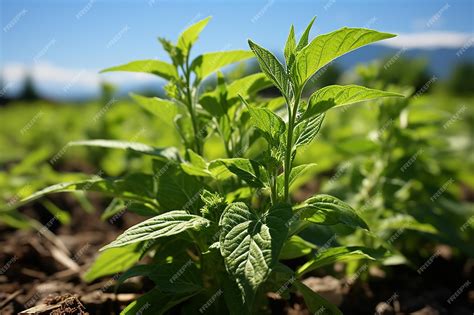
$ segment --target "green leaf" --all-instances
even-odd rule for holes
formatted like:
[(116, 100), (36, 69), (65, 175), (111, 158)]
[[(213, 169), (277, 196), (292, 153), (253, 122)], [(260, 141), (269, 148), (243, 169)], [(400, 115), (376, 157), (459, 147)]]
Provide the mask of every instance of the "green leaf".
[(106, 221), (104, 220), (109, 220), (114, 221), (126, 211), (132, 212), (142, 216), (153, 216), (159, 214), (160, 210), (155, 206), (153, 207), (145, 203), (128, 201), (125, 201), (119, 198), (114, 198), (107, 207), (104, 211), (101, 216), (101, 220)]
[(378, 224), (377, 230), (382, 231), (386, 231), (402, 229), (412, 230), (422, 232), (435, 234), (439, 232), (433, 225), (426, 223), (419, 222), (417, 219), (410, 215), (404, 214), (396, 214), (396, 215), (385, 218)]
[(175, 119), (175, 123), (178, 128), (176, 129), (184, 143), (186, 147), (193, 147), (195, 144), (195, 136), (192, 121), (190, 117), (190, 115), (184, 115), (178, 114)]
[(231, 275), (224, 271), (219, 274), (220, 282), (222, 286), (223, 296), (224, 294), (224, 300), (229, 312), (229, 315), (238, 315), (245, 314), (249, 313), (249, 305), (246, 303), (245, 298), (242, 294), (237, 284)]
[(189, 214), (185, 211), (179, 210), (174, 210), (151, 218), (129, 228), (125, 232), (118, 236), (116, 240), (101, 249), (104, 250), (109, 248), (120, 247), (130, 244), (152, 239), (156, 239), (181, 233), (188, 230), (199, 230), (208, 226), (210, 222), (206, 219), (199, 216)]
[[(116, 216), (114, 215), (118, 215), (127, 209), (127, 205), (125, 201), (121, 199), (117, 198), (114, 198), (105, 209), (102, 214), (100, 219), (104, 221)], [(159, 213), (155, 213), (155, 215), (157, 214)]]
[(183, 55), (187, 56), (192, 46), (196, 41), (199, 37), (199, 35), (208, 23), (211, 18), (210, 16), (190, 26), (180, 34), (177, 43), (177, 47), (181, 50)]
[(119, 314), (124, 315), (134, 315), (138, 314), (145, 315), (147, 314), (152, 315), (160, 315), (165, 314), (168, 310), (177, 305), (185, 301), (193, 296), (199, 292), (185, 293), (178, 294), (174, 293), (166, 293), (156, 288), (146, 293), (130, 304)]
[(130, 95), (134, 101), (135, 101), (146, 110), (163, 121), (165, 123), (172, 127), (175, 127), (174, 120), (179, 111), (178, 105), (174, 102), (169, 100), (161, 99), (157, 97), (146, 97), (131, 93)]
[(137, 243), (121, 247), (108, 249), (99, 254), (92, 265), (83, 276), (83, 279), (87, 282), (91, 282), (99, 278), (104, 276), (116, 274), (125, 270), (126, 270), (135, 264), (141, 257), (143, 253), (143, 244)]
[(199, 101), (200, 105), (208, 112), (213, 116), (217, 118), (224, 116), (226, 112), (226, 110), (223, 105), (220, 98), (216, 93), (212, 92), (208, 93), (206, 93), (202, 95)]
[(117, 149), (128, 150), (139, 153), (175, 160), (179, 159), (179, 152), (176, 148), (172, 147), (160, 148), (153, 147), (142, 143), (125, 141), (114, 140), (100, 139), (95, 139), (93, 140), (86, 140), (69, 142), (67, 146), (89, 146), (107, 148), (112, 148)]
[(286, 101), (284, 97), (280, 96), (272, 99), (267, 102), (265, 107), (273, 111), (276, 111), (283, 107), (286, 103)]
[(199, 270), (190, 258), (188, 261), (174, 261), (170, 264), (158, 264), (138, 265), (134, 266), (121, 275), (118, 280), (120, 284), (128, 278), (139, 276), (145, 276), (151, 279), (160, 290), (165, 292), (180, 293), (187, 293), (199, 291), (203, 288)]
[(294, 27), (295, 26), (291, 25), (290, 31), (285, 45), (284, 52), (285, 59), (288, 65), (288, 62), (292, 56), (293, 56), (296, 49), (296, 43)]
[(181, 64), (182, 60), (182, 54), (181, 49), (177, 48), (171, 41), (167, 39), (162, 37), (158, 37), (158, 41), (159, 41), (163, 48), (168, 54), (172, 60), (173, 64), (177, 65)]
[(174, 209), (195, 210), (197, 211), (201, 206), (199, 195), (204, 187), (197, 177), (190, 175), (183, 171), (182, 166), (171, 163), (169, 161), (153, 160), (153, 168), (156, 180), (158, 185), (156, 197), (161, 209), (166, 210)]
[(358, 136), (354, 135), (347, 139), (340, 140), (335, 146), (338, 150), (348, 155), (353, 156), (357, 155), (370, 154), (374, 152), (379, 148), (378, 144), (373, 141), (374, 140), (369, 139), (365, 136)]
[[(295, 187), (295, 184), (299, 178), (301, 176), (315, 169), (316, 165), (315, 163), (308, 163), (310, 164), (305, 164), (294, 167), (291, 170), (289, 178), (289, 188), (291, 192)], [(284, 192), (284, 175), (282, 172), (277, 178), (278, 196), (282, 196)]]
[(300, 39), (296, 48), (297, 53), (298, 52), (305, 47), (308, 43), (309, 35), (313, 24), (316, 18), (316, 16), (312, 18), (312, 19), (306, 28)]
[[(218, 159), (211, 162), (209, 166), (210, 171), (216, 179), (224, 180), (230, 177), (229, 172), (248, 183), (251, 187), (255, 187), (259, 188), (264, 186), (263, 180), (266, 176), (264, 171), (257, 162), (248, 159), (242, 158), (231, 158), (227, 159)], [(226, 168), (224, 170), (222, 166)]]
[(319, 132), (325, 117), (325, 112), (311, 117), (301, 122), (295, 127), (294, 132), (294, 145), (296, 148), (307, 144), (311, 143)]
[(280, 255), (280, 259), (292, 259), (296, 258), (310, 254), (313, 250), (317, 248), (314, 244), (306, 241), (302, 238), (294, 234), (291, 238), (286, 241), (281, 251)]
[(181, 167), (186, 173), (190, 175), (197, 176), (212, 177), (212, 173), (208, 170), (208, 163), (199, 155), (190, 149), (187, 150), (189, 157), (190, 161), (188, 162), (181, 163)]
[(255, 107), (251, 106), (241, 97), (242, 102), (246, 105), (251, 117), (251, 124), (261, 131), (269, 143), (274, 146), (278, 146), (280, 137), (285, 131), (286, 126), (282, 118), (270, 110), (266, 108)]
[(318, 294), (304, 284), (299, 281), (295, 281), (294, 284), (298, 290), (303, 296), (307, 307), (311, 314), (323, 314), (340, 315), (344, 314), (334, 305), (326, 300)]
[(313, 223), (326, 225), (343, 224), (355, 228), (359, 227), (368, 230), (368, 226), (357, 214), (354, 209), (344, 202), (332, 196), (323, 194), (319, 194), (306, 200), (303, 205), (296, 207), (301, 217), (306, 220)]
[(271, 86), (273, 84), (267, 78), (265, 74), (261, 73), (258, 73), (250, 75), (234, 81), (227, 86), (227, 94), (228, 92), (227, 98), (230, 99), (237, 98), (240, 94), (244, 99), (256, 93), (261, 90)]
[(243, 50), (235, 50), (231, 51), (226, 51), (206, 53), (199, 56), (192, 62), (191, 68), (201, 80), (205, 78), (219, 69), (230, 64), (248, 59), (253, 57), (252, 52)]
[(291, 216), (291, 209), (286, 205), (277, 205), (272, 207), (264, 214), (260, 216), (250, 210), (244, 203), (238, 202), (229, 205), (225, 210), (222, 216), (219, 224), (222, 228), (220, 236), (220, 249), (228, 272), (235, 280), (244, 297), (245, 302), (250, 309), (256, 292), (259, 287), (267, 278), (275, 265), (278, 261), (281, 249), (286, 238), (288, 229), (287, 222)]
[(184, 261), (189, 259), (189, 255), (187, 249), (193, 246), (194, 241), (192, 237), (189, 237), (191, 233), (187, 233), (180, 236), (174, 236), (162, 238), (155, 240), (149, 241), (156, 245), (153, 249), (154, 249), (153, 261), (152, 264), (166, 264), (172, 262), (179, 262)]
[[(1, 212), (0, 210), (0, 222), (5, 224), (16, 229), (29, 229), (35, 226), (35, 221), (31, 219), (25, 215), (16, 210), (3, 211), (3, 208)], [(36, 224), (40, 225), (40, 222)]]
[(268, 109), (264, 108), (249, 107), (249, 112), (251, 116), (251, 123), (257, 128), (264, 133), (267, 139), (271, 139), (271, 143), (278, 143), (280, 137), (284, 132), (286, 127), (284, 122), (282, 118)]
[(61, 209), (49, 200), (43, 200), (41, 203), (49, 212), (63, 224), (66, 225), (70, 224), (71, 220), (71, 216), (68, 212)]
[(79, 191), (87, 191), (100, 192), (110, 196), (116, 197), (124, 199), (134, 200), (147, 203), (151, 205), (155, 205), (155, 199), (154, 180), (152, 175), (150, 175), (139, 173), (135, 173), (123, 177), (107, 179), (99, 178), (87, 180), (72, 182), (61, 183), (47, 187), (25, 198), (15, 206), (19, 206), (35, 200), (51, 193), (55, 193)]
[(356, 246), (348, 247), (343, 246), (339, 247), (335, 247), (327, 249), (318, 254), (312, 259), (307, 262), (297, 270), (298, 277), (306, 273), (312, 271), (321, 267), (333, 264), (336, 262), (346, 262), (356, 260), (365, 259), (374, 260), (381, 259), (387, 256), (387, 252), (384, 248), (375, 249)]
[(289, 97), (290, 91), (288, 83), (289, 79), (283, 66), (273, 54), (267, 50), (260, 46), (249, 40), (248, 42), (250, 47), (256, 56), (261, 69), (272, 81), (275, 86), (280, 90), (283, 95)]
[[(97, 210), (88, 198), (87, 198), (85, 190), (81, 191), (76, 191), (72, 192), (72, 196), (76, 199), (78, 203), (83, 210), (88, 213), (93, 213), (97, 211)], [(153, 208), (153, 205), (149, 205), (149, 206)], [(156, 207), (155, 210), (156, 212)]]
[(358, 28), (342, 28), (342, 29), (326, 34), (318, 36), (314, 39), (297, 53), (296, 62), (298, 81), (302, 85), (317, 71), (336, 58), (362, 46), (369, 44), (373, 42), (397, 36), (392, 34), (378, 32), (373, 30)]
[(167, 80), (179, 78), (176, 68), (172, 65), (164, 61), (156, 60), (150, 59), (152, 60), (140, 60), (117, 66), (108, 68), (101, 71), (101, 73), (108, 72), (116, 71), (135, 72), (147, 73), (156, 75), (161, 77)]
[(197, 167), (204, 169), (207, 168), (207, 164), (203, 157), (202, 157), (190, 149), (187, 150), (189, 157), (191, 165), (192, 164)]
[(367, 88), (362, 86), (352, 85), (343, 86), (337, 85), (330, 85), (332, 86), (327, 86), (317, 91), (311, 95), (307, 109), (303, 116), (303, 119), (318, 115), (334, 107), (347, 105), (355, 103), (374, 99), (384, 97), (403, 97), (403, 95), (398, 93), (390, 92)]

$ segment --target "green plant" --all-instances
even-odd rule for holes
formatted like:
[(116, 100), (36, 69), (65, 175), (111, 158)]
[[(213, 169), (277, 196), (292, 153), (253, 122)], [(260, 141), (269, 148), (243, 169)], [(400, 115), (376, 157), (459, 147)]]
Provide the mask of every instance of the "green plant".
[(181, 139), (186, 148), (194, 150), (197, 154), (202, 155), (203, 151), (203, 140), (206, 135), (205, 123), (208, 117), (199, 112), (198, 104), (199, 86), (207, 77), (227, 65), (253, 57), (250, 52), (241, 50), (215, 52), (202, 54), (191, 61), (191, 50), (200, 33), (210, 20), (210, 16), (191, 26), (182, 33), (175, 44), (165, 38), (158, 38), (173, 64), (158, 60), (141, 60), (103, 70), (102, 72), (121, 71), (143, 72), (154, 74), (168, 81), (165, 90), (171, 101), (158, 98), (146, 98), (133, 94), (134, 99), (145, 108), (157, 116), (167, 117), (167, 122), (176, 124)]
[[(461, 201), (452, 193), (456, 191), (455, 182), (459, 182), (463, 171), (441, 162), (449, 159), (443, 157), (459, 155), (450, 150), (444, 122), (450, 119), (450, 114), (434, 111), (431, 99), (416, 93), (412, 88), (395, 86), (385, 79), (385, 70), (381, 64), (375, 63), (370, 66), (361, 66), (356, 70), (365, 85), (399, 91), (412, 97), (378, 100), (374, 131), (372, 139), (365, 139), (365, 145), (361, 145), (361, 140), (353, 135), (340, 140), (345, 150), (356, 152), (365, 147), (364, 155), (357, 157), (347, 157), (351, 162), (341, 177), (322, 189), (328, 193), (335, 194), (357, 206), (358, 212), (371, 229), (373, 235), (367, 235), (359, 232), (348, 235), (346, 242), (370, 247), (383, 245), (393, 253), (380, 263), (390, 265), (396, 263), (418, 265), (422, 248), (440, 241), (453, 247), (467, 255), (472, 255), (473, 251), (466, 243), (470, 236), (470, 230), (456, 228), (468, 221), (473, 212), (468, 203)], [(450, 190), (439, 194), (440, 187), (449, 187)]]
[[(53, 186), (31, 196), (23, 202), (30, 201), (47, 193), (77, 190), (94, 190), (113, 196), (120, 202), (125, 201), (128, 210), (152, 217), (130, 228), (108, 245), (85, 276), (86, 281), (93, 281), (99, 277), (125, 271), (118, 279), (119, 284), (128, 278), (140, 275), (149, 277), (157, 286), (124, 309), (123, 314), (141, 313), (160, 314), (179, 304), (183, 312), (245, 313), (268, 312), (265, 292), (272, 291), (287, 296), (286, 288), (292, 285), (303, 294), (310, 312), (315, 312), (322, 307), (334, 314), (340, 314), (339, 310), (300, 282), (303, 275), (317, 268), (339, 261), (358, 259), (375, 259), (384, 255), (385, 250), (359, 247), (342, 247), (332, 248), (316, 255), (295, 271), (285, 265), (282, 260), (306, 256), (315, 247), (296, 235), (311, 224), (332, 225), (341, 224), (353, 229), (367, 229), (367, 225), (348, 204), (330, 195), (316, 195), (299, 204), (292, 204), (290, 191), (302, 174), (313, 168), (312, 164), (292, 166), (297, 149), (311, 142), (320, 130), (326, 111), (332, 108), (381, 97), (398, 97), (402, 95), (358, 86), (327, 86), (313, 93), (307, 101), (302, 99), (302, 90), (313, 74), (336, 58), (356, 48), (394, 35), (366, 29), (346, 28), (308, 40), (314, 18), (297, 43), (292, 26), (285, 47), (285, 66), (267, 50), (250, 41), (251, 52), (239, 51), (202, 54), (190, 62), (190, 49), (209, 19), (205, 19), (193, 25), (181, 34), (176, 44), (159, 39), (171, 58), (172, 64), (156, 60), (137, 61), (104, 71), (137, 71), (155, 74), (170, 81), (165, 90), (170, 100), (133, 95), (134, 99), (148, 110), (176, 126), (185, 149), (184, 158), (176, 148), (155, 148), (141, 143), (97, 140), (77, 142), (73, 145), (90, 145), (125, 149), (152, 156), (153, 174), (135, 172), (120, 178), (102, 178)], [(218, 74), (216, 90), (201, 93), (199, 86), (206, 77), (225, 65), (249, 58), (253, 52), (264, 74), (256, 74), (227, 84), (222, 74)], [(206, 140), (214, 133), (222, 139), (228, 157), (209, 161), (204, 157)], [(280, 90), (283, 97), (262, 101), (254, 93), (269, 85), (270, 81)], [(120, 207), (112, 205), (106, 210), (109, 216), (118, 213)], [(135, 264), (144, 256), (151, 256), (150, 264)]]

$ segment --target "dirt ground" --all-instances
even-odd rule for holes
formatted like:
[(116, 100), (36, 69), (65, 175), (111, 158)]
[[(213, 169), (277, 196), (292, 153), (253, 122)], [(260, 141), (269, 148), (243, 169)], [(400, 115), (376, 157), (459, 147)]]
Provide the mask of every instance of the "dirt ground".
[[(112, 240), (127, 227), (142, 220), (129, 212), (112, 223), (100, 221), (99, 214), (89, 214), (82, 211), (66, 193), (54, 197), (54, 201), (59, 203), (64, 209), (71, 209), (72, 223), (64, 227), (37, 203), (22, 211), (36, 218), (45, 226), (41, 231), (20, 231), (0, 226), (0, 314), (95, 314), (117, 314), (128, 304), (150, 288), (150, 283), (144, 279), (137, 278), (123, 284), (117, 292), (110, 276), (87, 285), (80, 277), (92, 262), (99, 248)], [(384, 270), (378, 269), (371, 270), (372, 276), (366, 281), (353, 281), (342, 276), (336, 279), (320, 271), (304, 281), (305, 283), (333, 302), (338, 304), (344, 314), (427, 314), (474, 314), (474, 287), (473, 283), (474, 259), (455, 260), (450, 254), (450, 249), (446, 246), (442, 248), (446, 254), (432, 261), (432, 265), (420, 276), (414, 268), (406, 266), (394, 266)], [(281, 300), (275, 295), (269, 294), (269, 304), (273, 314), (309, 314), (304, 305), (302, 297), (293, 295), (290, 301)], [(179, 314), (179, 309), (174, 309), (170, 314)], [(101, 200), (94, 200), (100, 206)]]

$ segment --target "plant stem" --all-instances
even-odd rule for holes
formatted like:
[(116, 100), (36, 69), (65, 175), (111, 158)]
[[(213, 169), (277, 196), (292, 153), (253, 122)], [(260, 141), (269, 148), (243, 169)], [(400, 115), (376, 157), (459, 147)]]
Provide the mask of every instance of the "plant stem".
[(191, 93), (188, 89), (188, 98), (191, 102), (191, 106), (190, 110), (191, 118), (193, 126), (193, 129), (195, 137), (196, 153), (200, 155), (202, 155), (201, 137), (201, 133), (198, 127), (198, 125), (195, 110), (195, 105), (192, 101)]
[(299, 88), (295, 93), (294, 103), (288, 107), (288, 127), (287, 138), (285, 159), (284, 170), (284, 201), (290, 204), (289, 185), (289, 179), (291, 171), (292, 165), (293, 131), (297, 112), (300, 99), (301, 95)]
[(291, 161), (290, 163), (291, 155), (292, 131), (292, 116), (290, 112), (289, 113), (289, 120), (287, 136), (287, 143), (284, 165), (284, 200), (285, 202), (289, 202), (289, 176), (291, 169), (290, 171), (291, 165), (290, 167)]
[(270, 176), (271, 176), (270, 180), (270, 184), (271, 196), (270, 194), (271, 200), (271, 204), (274, 205), (277, 201), (277, 171), (278, 171), (275, 167), (275, 170), (272, 170)]
[(235, 148), (233, 138), (233, 134), (232, 121), (229, 116), (227, 111), (225, 114), (225, 115), (231, 130), (229, 140), (229, 151), (230, 155), (227, 157), (231, 158), (234, 157), (234, 152)]
[(187, 56), (184, 71), (185, 76), (186, 80), (186, 92), (187, 104), (188, 110), (190, 114), (194, 133), (195, 137), (195, 146), (197, 154), (202, 155), (201, 137), (196, 117), (195, 108), (195, 103), (192, 96), (192, 89), (190, 79), (189, 60), (189, 56)]

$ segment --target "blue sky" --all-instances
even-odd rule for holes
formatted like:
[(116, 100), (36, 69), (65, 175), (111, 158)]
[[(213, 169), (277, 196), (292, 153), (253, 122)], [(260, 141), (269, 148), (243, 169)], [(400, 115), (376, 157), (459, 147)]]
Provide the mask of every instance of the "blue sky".
[[(30, 69), (37, 67), (72, 70), (71, 82), (87, 79), (90, 73), (106, 67), (138, 59), (155, 58), (166, 58), (156, 40), (157, 35), (175, 40), (180, 31), (190, 24), (209, 15), (214, 16), (201, 36), (199, 43), (194, 50), (195, 54), (205, 51), (246, 48), (246, 40), (250, 38), (271, 49), (276, 50), (283, 46), (290, 24), (294, 23), (298, 34), (315, 14), (317, 18), (312, 35), (323, 33), (345, 26), (364, 27), (402, 34), (401, 41), (409, 34), (432, 33), (431, 44), (442, 45), (446, 41), (459, 46), (474, 34), (474, 0), (445, 1), (429, 0), (360, 1), (338, 0), (308, 1), (256, 0), (233, 1), (135, 0), (122, 1), (102, 0), (69, 1), (49, 0), (1, 0), (1, 20), (0, 65), (3, 69), (4, 77), (11, 77), (12, 66)], [(425, 45), (415, 37), (410, 41), (416, 45)], [(52, 77), (60, 75), (50, 69)]]

